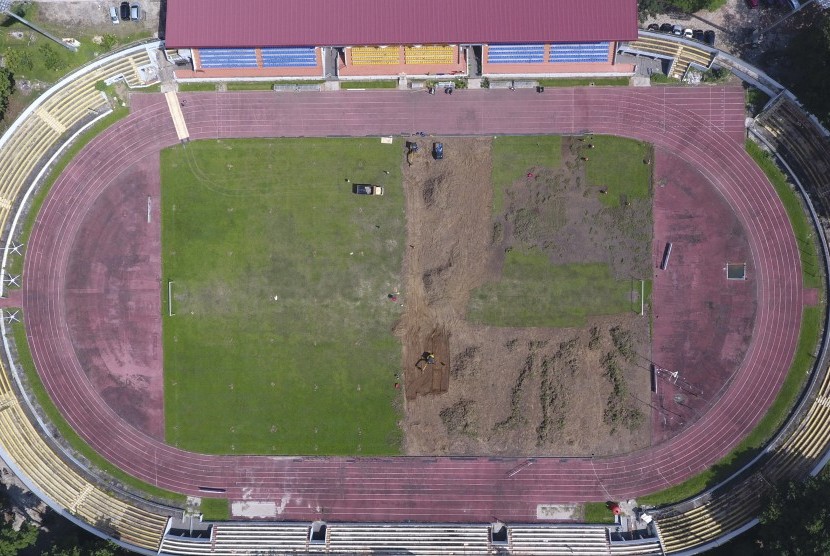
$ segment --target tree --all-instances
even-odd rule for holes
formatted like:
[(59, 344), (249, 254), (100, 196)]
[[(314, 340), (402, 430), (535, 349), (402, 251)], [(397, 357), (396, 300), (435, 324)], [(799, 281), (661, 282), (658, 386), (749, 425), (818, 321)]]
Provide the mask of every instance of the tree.
[(641, 21), (647, 17), (662, 13), (673, 12), (692, 13), (704, 9), (713, 11), (724, 5), (727, 0), (639, 0), (638, 5)]
[(17, 556), (21, 550), (31, 546), (37, 541), (39, 530), (35, 527), (28, 523), (24, 523), (21, 527), (19, 531), (15, 531), (10, 524), (6, 523), (0, 529), (0, 556)]
[(8, 48), (5, 53), (5, 65), (14, 73), (23, 73), (32, 69), (34, 65), (34, 61), (31, 54), (27, 48)]
[(796, 95), (809, 111), (816, 115), (825, 125), (830, 124), (830, 96), (825, 88), (830, 81), (830, 14), (822, 12), (811, 16), (809, 24), (803, 25), (784, 51), (786, 59), (782, 80)]
[(38, 49), (43, 60), (44, 66), (48, 69), (53, 71), (61, 69), (64, 65), (64, 60), (60, 53), (50, 44), (46, 43), (41, 43)]
[(822, 554), (830, 554), (830, 473), (826, 472), (802, 482), (793, 481), (781, 485), (777, 485), (767, 502), (760, 519), (762, 526), (758, 529), (759, 545), (764, 553), (779, 556), (804, 556)]
[(9, 100), (14, 88), (14, 83), (11, 72), (5, 68), (0, 68), (0, 120), (2, 120), (5, 114), (6, 108), (7, 110)]

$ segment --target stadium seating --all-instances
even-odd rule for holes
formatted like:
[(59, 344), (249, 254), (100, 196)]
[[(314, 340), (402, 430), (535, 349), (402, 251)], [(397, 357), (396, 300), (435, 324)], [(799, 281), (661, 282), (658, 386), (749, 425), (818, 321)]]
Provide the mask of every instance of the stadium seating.
[(379, 553), (392, 551), (399, 554), (427, 554), (443, 555), (452, 553), (461, 554), (465, 551), (469, 554), (486, 554), (488, 550), (489, 540), (487, 527), (479, 526), (449, 525), (445, 526), (431, 525), (422, 525), (411, 527), (400, 525), (374, 524), (352, 524), (328, 527), (326, 545), (328, 551), (335, 553)]
[(32, 116), (24, 120), (0, 148), (0, 223), (0, 230), (5, 228), (11, 209), (19, 194), (34, 170), (47, 154), (58, 145), (64, 134), (75, 129), (81, 122), (108, 109), (107, 99), (95, 86), (98, 81), (115, 79), (120, 76), (131, 87), (140, 85), (138, 68), (154, 63), (146, 49), (136, 53), (120, 57), (77, 78), (47, 98), (37, 109)]
[[(87, 480), (77, 471), (62, 460), (42, 438), (15, 397), (7, 369), (0, 364), (0, 397), (5, 401), (0, 409), (0, 437), (10, 465), (22, 470), (44, 496), (70, 511), (77, 517), (125, 541), (149, 550), (157, 550), (168, 518), (161, 513), (147, 511), (115, 497)], [(35, 172), (66, 137), (91, 117), (109, 110), (106, 98), (94, 87), (98, 81), (122, 78), (132, 86), (141, 83), (137, 68), (154, 63), (147, 50), (141, 49), (131, 54), (123, 54), (104, 64), (88, 71), (50, 94), (11, 134), (0, 149), (0, 228), (5, 229), (12, 208), (17, 203), (22, 192), (34, 177)]]
[(540, 526), (511, 526), (508, 530), (508, 547), (512, 555), (536, 555), (540, 556), (549, 555), (582, 554), (610, 554), (610, 545), (606, 528), (600, 526), (560, 525)]
[(607, 63), (609, 60), (609, 54), (610, 42), (599, 42), (597, 43), (559, 44), (550, 44), (549, 62), (554, 63), (579, 63), (602, 62)]
[(255, 49), (198, 49), (199, 55), (200, 67), (207, 69), (230, 68), (258, 68), (257, 58)]
[(785, 159), (802, 183), (808, 190), (817, 210), (826, 218), (830, 213), (830, 150), (830, 139), (823, 136), (798, 106), (784, 96), (780, 96), (770, 107), (756, 118), (754, 128), (758, 131), (775, 147), (779, 154)]
[(668, 58), (672, 60), (668, 75), (681, 80), (693, 62), (708, 69), (714, 59), (714, 54), (700, 48), (683, 44), (667, 38), (641, 36), (636, 40), (623, 45), (620, 49), (636, 53), (648, 55), (654, 55), (659, 57)]
[(263, 67), (269, 68), (274, 67), (313, 67), (317, 66), (317, 60), (315, 48), (311, 47), (309, 48), (302, 47), (298, 48), (262, 48), (261, 50)]
[(426, 46), (416, 47), (409, 46), (405, 48), (405, 58), (406, 64), (411, 64), (415, 65), (422, 64), (451, 64), (455, 62), (455, 48), (450, 46), (424, 45)]
[(396, 47), (354, 47), (350, 48), (352, 64), (357, 65), (391, 65), (400, 63), (399, 56), (399, 49)]
[(528, 44), (526, 45), (490, 45), (487, 50), (487, 62), (493, 64), (503, 63), (508, 64), (541, 63), (544, 61), (544, 45), (540, 44)]

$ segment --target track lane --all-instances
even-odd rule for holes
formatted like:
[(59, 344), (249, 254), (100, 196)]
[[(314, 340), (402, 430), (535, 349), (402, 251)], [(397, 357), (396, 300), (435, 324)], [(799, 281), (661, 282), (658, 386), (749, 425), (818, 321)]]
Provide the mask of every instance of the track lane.
[(46, 200), (30, 239), (23, 298), (33, 355), (47, 388), (72, 426), (109, 461), (154, 485), (199, 496), (199, 486), (228, 489), (229, 498), (279, 499), (288, 496), (281, 519), (347, 519), (447, 521), (487, 520), (496, 515), (505, 520), (536, 521), (536, 504), (638, 496), (678, 482), (718, 461), (758, 421), (772, 401), (792, 358), (801, 317), (801, 274), (797, 248), (785, 213), (767, 180), (743, 150), (743, 93), (739, 88), (702, 88), (606, 89), (562, 89), (539, 95), (529, 91), (467, 91), (446, 98), (407, 92), (319, 93), (286, 95), (230, 93), (189, 94), (184, 112), (192, 138), (395, 134), (422, 130), (438, 134), (568, 133), (588, 130), (643, 139), (696, 163), (737, 214), (745, 228), (757, 266), (758, 310), (752, 343), (743, 362), (717, 404), (693, 426), (664, 444), (632, 454), (602, 459), (540, 459), (509, 480), (504, 475), (525, 459), (407, 458), (312, 458), (199, 455), (156, 442), (117, 418), (87, 382), (68, 339), (62, 292), (70, 249), (87, 206), (123, 168), (176, 142), (175, 132), (162, 96), (134, 95), (134, 114), (94, 140), (65, 171)]

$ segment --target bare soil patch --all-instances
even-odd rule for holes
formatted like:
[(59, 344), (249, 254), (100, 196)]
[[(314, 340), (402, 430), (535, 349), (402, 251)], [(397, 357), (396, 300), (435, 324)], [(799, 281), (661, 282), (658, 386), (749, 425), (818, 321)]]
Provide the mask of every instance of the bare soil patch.
[[(490, 138), (444, 139), (445, 158), (439, 162), (429, 157), (430, 142), (421, 141), (421, 152), (404, 165), (408, 244), (404, 263), (405, 313), (396, 331), (402, 340), (405, 397), (404, 450), (409, 455), (602, 455), (628, 452), (650, 445), (649, 320), (634, 313), (590, 318), (583, 328), (516, 328), (479, 325), (465, 321), (471, 291), (488, 281), (499, 279), (505, 251), (521, 245), (543, 250), (554, 264), (581, 262), (608, 262), (616, 276), (649, 275), (651, 231), (650, 200), (614, 208), (601, 203), (599, 187), (587, 187), (576, 146), (563, 140), (561, 168), (535, 168), (505, 192), (505, 212), (492, 215)], [(435, 365), (418, 364), (425, 351), (436, 353)]]

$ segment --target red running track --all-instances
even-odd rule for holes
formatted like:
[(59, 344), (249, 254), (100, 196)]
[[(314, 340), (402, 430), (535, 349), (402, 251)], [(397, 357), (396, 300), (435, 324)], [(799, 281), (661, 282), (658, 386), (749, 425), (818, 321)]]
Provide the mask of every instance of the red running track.
[(752, 343), (721, 400), (694, 425), (660, 445), (628, 455), (594, 460), (587, 458), (542, 458), (507, 478), (524, 460), (504, 458), (385, 458), (214, 456), (186, 452), (153, 439), (122, 421), (97, 394), (80, 367), (68, 335), (64, 286), (70, 249), (88, 206), (124, 168), (178, 141), (162, 95), (133, 95), (133, 114), (92, 141), (63, 173), (44, 204), (26, 250), (23, 300), (32, 352), (44, 384), (68, 421), (84, 439), (112, 463), (151, 484), (191, 495), (200, 495), (199, 486), (226, 490), (228, 499), (275, 500), (281, 509), (278, 519), (376, 520), (381, 521), (486, 521), (494, 517), (511, 522), (535, 522), (537, 504), (618, 499), (638, 496), (675, 484), (711, 466), (752, 429), (770, 405), (793, 359), (802, 311), (801, 269), (797, 247), (785, 212), (769, 182), (743, 150), (743, 91), (739, 88), (717, 87), (548, 89), (543, 95), (530, 91), (463, 91), (451, 96), (389, 91), (324, 93), (197, 93), (186, 95), (185, 116), (193, 139), (247, 137), (395, 134), (422, 130), (437, 134), (570, 133), (587, 130), (646, 140), (695, 164), (736, 212), (747, 234), (756, 269), (757, 311)]

